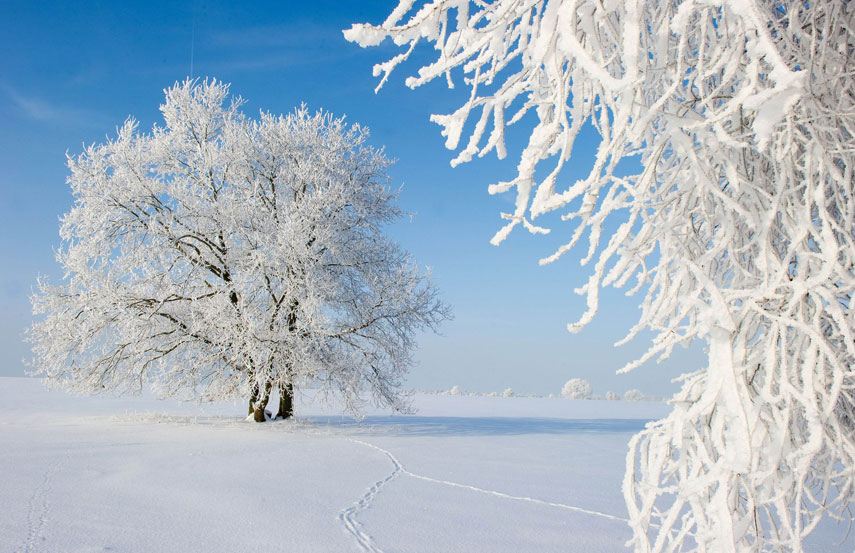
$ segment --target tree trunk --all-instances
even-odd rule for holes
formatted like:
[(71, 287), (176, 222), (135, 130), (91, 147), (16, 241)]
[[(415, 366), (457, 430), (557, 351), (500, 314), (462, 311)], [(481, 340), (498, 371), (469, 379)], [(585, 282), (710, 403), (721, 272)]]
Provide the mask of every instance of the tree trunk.
[(280, 382), (279, 387), (279, 406), (276, 418), (288, 419), (293, 416), (293, 386), (290, 382), (286, 384)]
[[(250, 412), (253, 416), (255, 422), (266, 422), (265, 412), (265, 408), (269, 400), (272, 387), (272, 382), (269, 381), (265, 383), (264, 390), (260, 398), (256, 395), (256, 401), (250, 403)], [(252, 390), (255, 392), (257, 387)]]
[[(292, 378), (293, 374), (292, 369), (291, 360), (286, 358), (285, 362), (287, 383), (282, 380), (279, 381), (279, 406), (276, 418), (288, 419), (293, 416), (293, 382)], [(292, 333), (296, 333), (297, 329), (297, 310), (299, 303), (296, 299), (292, 299), (289, 305), (287, 316), (288, 330)]]
[(258, 382), (253, 382), (251, 389), (251, 394), (250, 398), (249, 403), (248, 415), (254, 415), (255, 405), (258, 400), (259, 391)]

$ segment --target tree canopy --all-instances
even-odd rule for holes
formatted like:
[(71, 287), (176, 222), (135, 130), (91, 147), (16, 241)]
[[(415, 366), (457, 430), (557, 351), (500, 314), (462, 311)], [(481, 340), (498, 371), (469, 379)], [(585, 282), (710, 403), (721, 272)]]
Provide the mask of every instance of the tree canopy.
[(35, 314), (43, 316), (30, 328), (39, 373), (74, 390), (85, 392), (137, 392), (148, 382), (161, 394), (189, 399), (251, 398), (250, 411), (260, 421), (272, 386), (280, 388), (280, 416), (290, 416), (293, 387), (309, 384), (344, 399), (350, 411), (357, 412), (366, 392), (375, 403), (406, 409), (406, 395), (400, 391), (401, 379), (411, 363), (416, 331), (436, 328), (450, 313), (426, 274), (421, 273), (409, 255), (384, 235), (383, 228), (402, 214), (386, 173), (390, 163), (383, 152), (367, 145), (368, 130), (322, 112), (310, 114), (304, 106), (285, 116), (262, 113), (256, 121), (241, 113), (242, 99), (230, 96), (228, 84), (187, 80), (168, 89), (161, 109), (165, 123), (142, 134), (133, 118), (126, 121), (114, 139), (91, 147), (68, 161), (74, 206), (61, 220), (62, 247), (56, 255), (66, 274), (60, 286), (41, 282), (33, 301)]

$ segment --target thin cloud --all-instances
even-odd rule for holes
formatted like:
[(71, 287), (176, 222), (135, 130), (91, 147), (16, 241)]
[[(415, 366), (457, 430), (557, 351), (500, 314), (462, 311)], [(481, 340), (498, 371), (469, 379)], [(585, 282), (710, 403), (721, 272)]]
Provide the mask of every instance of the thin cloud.
[(227, 30), (214, 33), (210, 41), (214, 45), (232, 48), (298, 48), (302, 50), (311, 45), (321, 45), (326, 41), (334, 40), (343, 41), (341, 30), (333, 27), (323, 26), (311, 22), (307, 23), (280, 25), (269, 25)]
[(13, 104), (23, 116), (39, 121), (50, 121), (58, 118), (61, 112), (54, 106), (45, 101), (32, 97), (24, 96), (11, 87), (5, 84), (1, 86)]
[(208, 37), (196, 38), (196, 63), (199, 68), (207, 67), (221, 71), (249, 70), (253, 71), (278, 70), (299, 65), (328, 62), (347, 59), (361, 53), (361, 49), (357, 47), (351, 49), (331, 48), (330, 44), (345, 43), (341, 30), (336, 26), (324, 26), (307, 20), (307, 22), (292, 22), (281, 25), (265, 25), (217, 31)]
[(23, 94), (11, 86), (5, 83), (0, 83), (0, 87), (9, 99), (19, 115), (37, 122), (71, 124), (86, 124), (99, 125), (103, 117), (99, 114), (92, 111), (76, 108), (70, 108), (58, 105), (36, 96)]
[(203, 61), (197, 60), (197, 67), (203, 69), (212, 69), (216, 72), (233, 71), (254, 71), (279, 70), (302, 65), (323, 63), (340, 59), (345, 56), (331, 54), (323, 51), (307, 52), (301, 52), (291, 51), (260, 56), (254, 55), (249, 55), (242, 57), (234, 57), (227, 59), (210, 58)]
[(107, 73), (104, 68), (93, 65), (77, 72), (64, 81), (64, 85), (72, 87), (85, 86), (89, 86), (102, 80), (106, 77)]

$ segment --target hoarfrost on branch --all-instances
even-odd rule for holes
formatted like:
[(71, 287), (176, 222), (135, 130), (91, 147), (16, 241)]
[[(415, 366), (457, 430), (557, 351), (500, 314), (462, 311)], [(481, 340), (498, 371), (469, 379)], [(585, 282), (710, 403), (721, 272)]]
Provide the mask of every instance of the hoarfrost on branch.
[[(574, 226), (565, 245), (541, 262), (549, 263), (587, 241), (581, 262), (592, 266), (588, 281), (576, 291), (586, 296), (588, 309), (570, 329), (576, 331), (595, 316), (600, 288), (613, 285), (640, 295), (641, 316), (627, 339), (648, 328), (656, 333), (648, 352), (623, 370), (669, 355), (674, 347), (700, 338), (708, 344), (709, 367), (683, 376), (671, 416), (650, 425), (632, 441), (624, 487), (637, 551), (802, 551), (802, 542), (824, 515), (848, 519), (855, 475), (855, 331), (852, 312), (855, 268), (855, 5), (837, 0), (812, 2), (741, 0), (658, 2), (635, 0), (500, 0), (491, 2), (403, 0), (382, 25), (355, 24), (344, 36), (366, 47), (390, 37), (404, 51), (373, 69), (382, 85), (422, 40), (433, 44), (437, 57), (405, 81), (412, 88), (444, 76), (451, 87), (459, 69), (471, 94), (462, 106), (448, 115), (432, 115), (451, 149), (461, 148), (453, 165), (492, 152), (505, 157), (504, 131), (509, 126), (533, 124), (513, 179), (490, 185), (491, 194), (516, 190), (515, 208), (492, 241), (499, 244), (518, 224), (533, 232), (547, 232), (532, 221), (544, 213), (557, 212)], [(585, 126), (593, 127), (601, 139), (587, 177), (568, 183), (559, 179)], [(622, 159), (639, 158), (641, 171), (628, 175)]]

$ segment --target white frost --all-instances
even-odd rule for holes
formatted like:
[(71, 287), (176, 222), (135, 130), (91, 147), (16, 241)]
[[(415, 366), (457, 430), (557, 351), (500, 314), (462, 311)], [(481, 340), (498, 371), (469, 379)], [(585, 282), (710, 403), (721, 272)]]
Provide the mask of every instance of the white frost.
[[(468, 3), (461, 17), (461, 0), (424, 0), (411, 18), (403, 11), (372, 30), (411, 48), (423, 39), (434, 44), (438, 55), (409, 82), (415, 86), (461, 69), (472, 94), (455, 117), (435, 116), (456, 149), (462, 129), (473, 129), (458, 161), (499, 150), (488, 125), (532, 124), (513, 178), (490, 186), (490, 193), (516, 192), (515, 208), (490, 243), (499, 244), (520, 224), (532, 233), (544, 231), (531, 222), (544, 213), (557, 212), (574, 227), (566, 244), (542, 262), (553, 262), (587, 240), (581, 262), (592, 267), (589, 280), (576, 290), (587, 297), (587, 311), (569, 329), (575, 332), (595, 316), (602, 286), (626, 287), (640, 299), (641, 317), (626, 339), (648, 330), (655, 334), (648, 351), (626, 369), (669, 356), (674, 348), (700, 339), (710, 345), (710, 366), (682, 377), (683, 388), (673, 399), (675, 413), (644, 430), (633, 442), (624, 488), (637, 552), (654, 553), (676, 551), (797, 551), (825, 515), (851, 520), (850, 499), (855, 493), (855, 320), (851, 309), (855, 290), (855, 78), (852, 70), (855, 47), (855, 17), (850, 3), (830, 0), (806, 3), (733, 0), (650, 2), (631, 0), (504, 0)], [(585, 127), (599, 132), (600, 142), (587, 177), (562, 185), (560, 175)], [(640, 157), (641, 171), (631, 174), (620, 161)], [(514, 105), (515, 116), (490, 119), (487, 115)]]

